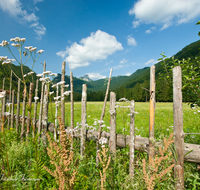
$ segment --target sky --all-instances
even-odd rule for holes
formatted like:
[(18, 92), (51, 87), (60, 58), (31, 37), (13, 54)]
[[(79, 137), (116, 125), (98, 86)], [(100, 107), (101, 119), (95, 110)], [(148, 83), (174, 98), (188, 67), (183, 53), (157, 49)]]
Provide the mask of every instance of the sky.
[[(200, 19), (200, 0), (96, 0), (61, 0), (57, 1), (53, 0), (0, 0), (0, 41), (7, 40), (11, 44), (10, 39), (15, 37), (26, 38), (23, 47), (30, 46), (37, 47), (37, 50), (44, 50), (33, 67), (33, 71), (37, 73), (43, 73), (43, 67), (41, 63), (46, 62), (48, 71), (55, 73), (61, 73), (62, 61), (66, 61), (66, 74), (69, 75), (71, 70), (74, 76), (78, 78), (87, 74), (93, 80), (109, 77), (110, 69), (113, 68), (112, 76), (128, 76), (136, 71), (136, 70), (154, 65), (161, 56), (161, 52), (165, 52), (166, 57), (171, 57), (187, 45), (200, 39), (198, 33), (200, 30), (200, 25), (195, 25)], [(4, 47), (0, 47), (0, 56), (8, 56), (8, 58), (14, 58)], [(18, 59), (19, 53), (15, 47), (9, 46), (13, 53)], [(32, 68), (33, 62), (30, 58), (26, 65)], [(27, 56), (22, 58), (25, 63)]]

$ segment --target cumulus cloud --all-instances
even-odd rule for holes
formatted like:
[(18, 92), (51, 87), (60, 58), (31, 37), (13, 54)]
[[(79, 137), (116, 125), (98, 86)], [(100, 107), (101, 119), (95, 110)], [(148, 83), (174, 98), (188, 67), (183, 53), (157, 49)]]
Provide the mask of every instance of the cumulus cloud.
[(149, 34), (151, 33), (151, 30), (146, 30), (146, 33)]
[(125, 76), (129, 76), (133, 73), (129, 73), (129, 72), (125, 74)]
[(186, 23), (199, 16), (200, 14), (200, 1), (198, 0), (150, 0), (152, 1), (146, 0), (139, 0), (133, 5), (132, 9), (128, 10), (130, 15), (135, 15), (135, 19), (133, 22), (133, 27), (137, 27), (140, 23), (147, 23), (162, 24), (162, 26), (161, 30), (162, 30), (174, 24), (179, 24)]
[(120, 61), (120, 64), (123, 64), (127, 62), (128, 60), (124, 58)]
[(99, 30), (94, 33), (92, 33), (89, 37), (81, 39), (80, 44), (77, 44), (76, 42), (71, 45), (71, 47), (67, 47), (65, 51), (61, 51), (56, 53), (58, 55), (65, 59), (65, 60), (68, 64), (70, 69), (76, 69), (76, 68), (89, 66), (91, 63), (89, 62), (93, 62), (97, 60), (101, 60), (105, 59), (110, 55), (114, 53), (119, 50), (123, 50), (122, 44), (117, 41), (115, 36), (109, 34), (103, 31)]
[[(19, 1), (21, 0), (1, 0), (0, 3), (0, 9), (2, 9), (2, 10), (18, 20), (20, 23), (29, 22), (27, 23), (33, 22), (37, 23), (36, 25), (32, 24), (31, 27), (33, 27), (35, 31), (39, 38), (41, 38), (41, 36), (45, 34), (46, 30), (46, 28), (38, 22), (39, 18), (32, 12), (33, 13), (28, 13), (27, 10), (24, 10), (21, 2)], [(34, 0), (38, 2), (42, 0)], [(38, 28), (39, 26), (40, 28), (40, 29)]]
[(133, 46), (137, 46), (137, 43), (135, 39), (129, 35), (127, 37), (127, 41), (128, 45)]
[(145, 63), (145, 65), (149, 65), (152, 64), (152, 65), (158, 62), (154, 59), (151, 59)]
[(89, 78), (93, 80), (94, 79), (104, 79), (107, 77), (105, 76), (104, 76), (99, 73), (86, 73), (89, 77)]

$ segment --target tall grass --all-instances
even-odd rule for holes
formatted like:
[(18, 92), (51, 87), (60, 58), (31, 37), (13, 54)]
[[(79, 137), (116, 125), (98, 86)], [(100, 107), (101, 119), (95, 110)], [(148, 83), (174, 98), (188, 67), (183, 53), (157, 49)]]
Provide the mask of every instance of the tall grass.
[[(34, 139), (27, 142), (20, 142), (19, 137), (14, 128), (0, 133), (1, 148), (0, 157), (0, 163), (2, 167), (0, 169), (0, 187), (3, 189), (58, 189), (59, 187), (56, 182), (56, 178), (52, 177), (48, 172), (42, 169), (45, 166), (53, 171), (55, 168), (51, 163), (51, 159), (48, 155), (46, 149), (42, 144), (35, 143)], [(116, 156), (111, 158), (110, 164), (106, 170), (106, 179), (103, 185), (103, 189), (137, 189), (139, 190), (146, 189), (142, 165), (143, 165), (143, 159), (148, 160), (148, 155), (144, 152), (135, 151), (135, 175), (133, 179), (129, 175), (129, 147), (125, 149), (117, 149)], [(74, 160), (79, 159), (77, 170), (77, 174), (74, 183), (74, 189), (101, 189), (101, 180), (100, 171), (103, 171), (103, 167), (101, 164), (96, 168), (96, 144), (92, 141), (86, 142), (85, 159), (80, 159), (80, 143), (79, 139), (74, 139)], [(155, 124), (155, 139), (164, 139), (164, 137), (168, 137), (173, 131), (173, 103), (156, 103)], [(135, 102), (135, 109), (139, 114), (135, 114), (135, 119), (136, 135), (140, 135), (144, 137), (148, 137), (149, 123), (149, 103), (141, 103)], [(183, 104), (184, 131), (192, 133), (199, 132), (200, 122), (198, 112), (194, 115), (195, 110), (192, 110), (187, 104)], [(199, 189), (199, 171), (196, 163), (191, 163), (185, 162), (184, 166), (185, 188), (188, 189)], [(103, 106), (103, 102), (87, 102), (87, 122), (90, 126), (94, 123), (94, 119), (100, 119), (101, 112)], [(121, 109), (117, 108), (117, 133), (122, 133), (124, 127), (127, 128), (126, 134), (130, 134), (128, 130), (129, 126), (125, 122), (129, 122), (128, 109)], [(174, 189), (174, 184), (173, 171), (171, 170), (162, 178), (155, 185), (155, 189)], [(74, 110), (75, 120), (75, 124), (81, 121), (81, 102), (75, 102)], [(199, 144), (200, 140), (199, 135), (187, 135), (184, 142)], [(66, 103), (66, 121), (66, 125), (70, 125), (70, 103)], [(109, 101), (106, 107), (106, 113), (104, 119), (106, 126), (109, 126), (110, 115), (109, 110)], [(52, 110), (50, 104), (48, 121), (54, 122), (54, 104), (52, 104)], [(109, 130), (105, 127), (101, 129), (107, 131)], [(165, 168), (169, 167), (166, 161)], [(60, 109), (58, 115), (60, 115)]]

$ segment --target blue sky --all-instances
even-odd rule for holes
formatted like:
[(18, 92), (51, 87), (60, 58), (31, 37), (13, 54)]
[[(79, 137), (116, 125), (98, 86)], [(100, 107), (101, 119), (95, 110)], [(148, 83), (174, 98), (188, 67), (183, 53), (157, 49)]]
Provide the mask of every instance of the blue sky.
[[(113, 76), (124, 75), (129, 75), (133, 73), (138, 69), (146, 67), (155, 64), (160, 57), (162, 50), (168, 56), (172, 56), (184, 47), (195, 41), (199, 40), (198, 32), (200, 31), (200, 26), (195, 24), (200, 20), (200, 0), (141, 0), (139, 1), (129, 0), (62, 0), (58, 1), (48, 0), (0, 0), (0, 20), (1, 26), (0, 37), (0, 41), (5, 40), (10, 41), (10, 39), (15, 37), (26, 38), (25, 46), (30, 46), (37, 47), (37, 50), (43, 49), (44, 51), (36, 63), (33, 69), (36, 73), (41, 73), (43, 69), (40, 63), (46, 61), (47, 65), (47, 70), (61, 74), (61, 66), (63, 61), (66, 61), (66, 74), (69, 75), (70, 69), (75, 77), (79, 77), (88, 74), (92, 80), (108, 77), (112, 67), (113, 69)], [(6, 56), (13, 58), (4, 47), (0, 47), (0, 56)], [(18, 53), (15, 47), (10, 47), (17, 57)], [(33, 62), (29, 61), (26, 66), (31, 67)]]

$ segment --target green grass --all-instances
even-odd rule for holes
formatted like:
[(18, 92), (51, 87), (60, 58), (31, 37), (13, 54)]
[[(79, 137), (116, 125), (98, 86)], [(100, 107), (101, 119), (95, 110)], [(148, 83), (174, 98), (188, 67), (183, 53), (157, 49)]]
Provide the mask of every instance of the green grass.
[[(2, 157), (5, 163), (9, 162), (11, 176), (18, 179), (18, 181), (9, 181), (9, 183), (3, 180), (3, 187), (10, 186), (13, 184), (18, 188), (15, 189), (36, 189), (36, 184), (34, 181), (24, 182), (17, 178), (18, 176), (23, 175), (30, 179), (34, 178), (34, 179), (38, 178), (42, 179), (38, 189), (52, 189), (52, 187), (57, 187), (54, 178), (42, 169), (43, 164), (44, 165), (54, 169), (50, 163), (50, 159), (43, 147), (36, 143), (30, 138), (28, 146), (26, 142), (21, 143), (14, 129), (10, 130), (5, 130), (5, 133), (0, 133), (0, 139), (2, 143), (0, 154), (0, 164), (3, 162)], [(129, 154), (129, 148), (128, 147), (124, 149), (117, 149), (116, 161), (113, 161), (109, 167), (107, 175), (106, 189), (146, 189), (144, 183), (142, 172), (142, 158), (148, 158), (147, 153), (143, 152), (135, 151), (135, 159), (138, 163), (135, 167), (135, 176), (134, 181), (131, 181), (128, 174)], [(100, 189), (100, 177), (99, 172), (102, 167), (96, 167), (95, 159), (96, 151), (96, 143), (92, 142), (86, 142), (86, 158), (79, 161), (78, 173), (76, 178), (75, 189)], [(156, 103), (155, 118), (155, 139), (163, 139), (163, 137), (168, 137), (171, 132), (173, 132), (173, 103)], [(135, 133), (144, 137), (148, 137), (149, 129), (149, 103), (135, 102), (135, 111), (139, 113), (135, 115)], [(184, 103), (183, 106), (183, 112), (184, 132), (196, 133), (199, 132), (200, 121), (197, 110), (191, 109), (189, 105)], [(128, 116), (129, 112), (129, 108), (117, 108), (117, 115), (116, 119), (117, 127), (117, 133), (125, 134), (129, 134), (129, 124), (130, 117)], [(195, 176), (199, 176), (199, 172), (197, 168), (197, 163), (184, 162), (184, 167), (185, 187), (191, 189), (195, 186), (191, 184), (195, 182)], [(87, 102), (87, 122), (90, 126), (94, 123), (94, 119), (100, 120), (100, 118), (103, 106), (103, 102)], [(161, 181), (156, 183), (155, 189), (174, 189), (174, 181), (173, 172), (169, 172)], [(77, 122), (81, 123), (81, 102), (75, 102), (74, 107), (75, 126)], [(199, 135), (186, 135), (185, 142), (199, 144), (200, 140)], [(66, 125), (70, 126), (70, 103), (66, 102), (66, 107), (65, 117)], [(49, 121), (54, 122), (55, 108), (53, 103), (49, 103)], [(75, 157), (79, 158), (80, 146), (80, 140), (77, 138), (74, 142), (74, 147)], [(109, 102), (107, 102), (106, 110), (104, 120), (106, 126), (110, 126)], [(36, 167), (36, 148), (38, 148), (38, 170)], [(128, 104), (120, 101), (120, 105), (128, 105)], [(7, 172), (8, 167), (4, 163), (5, 171)], [(4, 173), (2, 167), (0, 170), (0, 174)], [(101, 130), (109, 131), (106, 127)], [(38, 103), (38, 114), (40, 109)], [(32, 107), (32, 117), (34, 104)], [(59, 109), (58, 115), (60, 115), (60, 107)], [(162, 165), (166, 168), (167, 164)], [(36, 173), (35, 167), (39, 173)], [(8, 162), (6, 156), (6, 155), (8, 155)], [(198, 114), (193, 114), (196, 111)], [(124, 132), (123, 128), (127, 129)]]
[[(162, 138), (166, 135), (169, 135), (173, 130), (173, 103), (161, 103), (156, 103), (155, 116), (155, 138)], [(149, 131), (149, 102), (135, 102), (135, 110), (139, 114), (135, 114), (135, 134), (140, 135), (144, 137), (148, 137)], [(197, 112), (197, 110), (192, 110), (187, 103), (183, 103), (183, 125), (185, 133), (199, 133), (200, 127), (200, 113)], [(117, 133), (124, 134), (123, 128), (126, 128), (125, 134), (129, 135), (129, 128), (128, 124), (130, 120), (129, 113), (129, 108), (116, 108), (117, 110), (116, 125), (117, 123)], [(87, 102), (87, 121), (88, 125), (93, 125), (95, 119), (99, 120), (101, 115), (103, 106), (103, 102)], [(81, 123), (81, 102), (74, 102), (74, 125), (76, 126), (77, 122)], [(65, 102), (65, 125), (70, 126), (70, 102)], [(189, 143), (200, 144), (200, 140), (199, 135), (186, 135), (185, 142)], [(55, 108), (54, 103), (49, 103), (49, 115), (48, 122), (55, 122)], [(110, 107), (110, 102), (107, 102), (105, 115), (104, 117), (105, 125), (110, 127), (110, 115), (109, 111)], [(37, 107), (37, 120), (39, 117), (40, 103)], [(34, 108), (34, 104), (32, 104), (32, 112), (31, 114), (33, 118)], [(120, 102), (120, 105), (130, 105), (124, 102)], [(58, 110), (58, 115), (61, 115), (60, 106)], [(109, 132), (106, 127), (101, 130)], [(20, 115), (22, 112), (22, 104), (21, 106)], [(15, 114), (16, 112), (16, 105), (15, 107)], [(198, 114), (194, 114), (195, 111)]]

